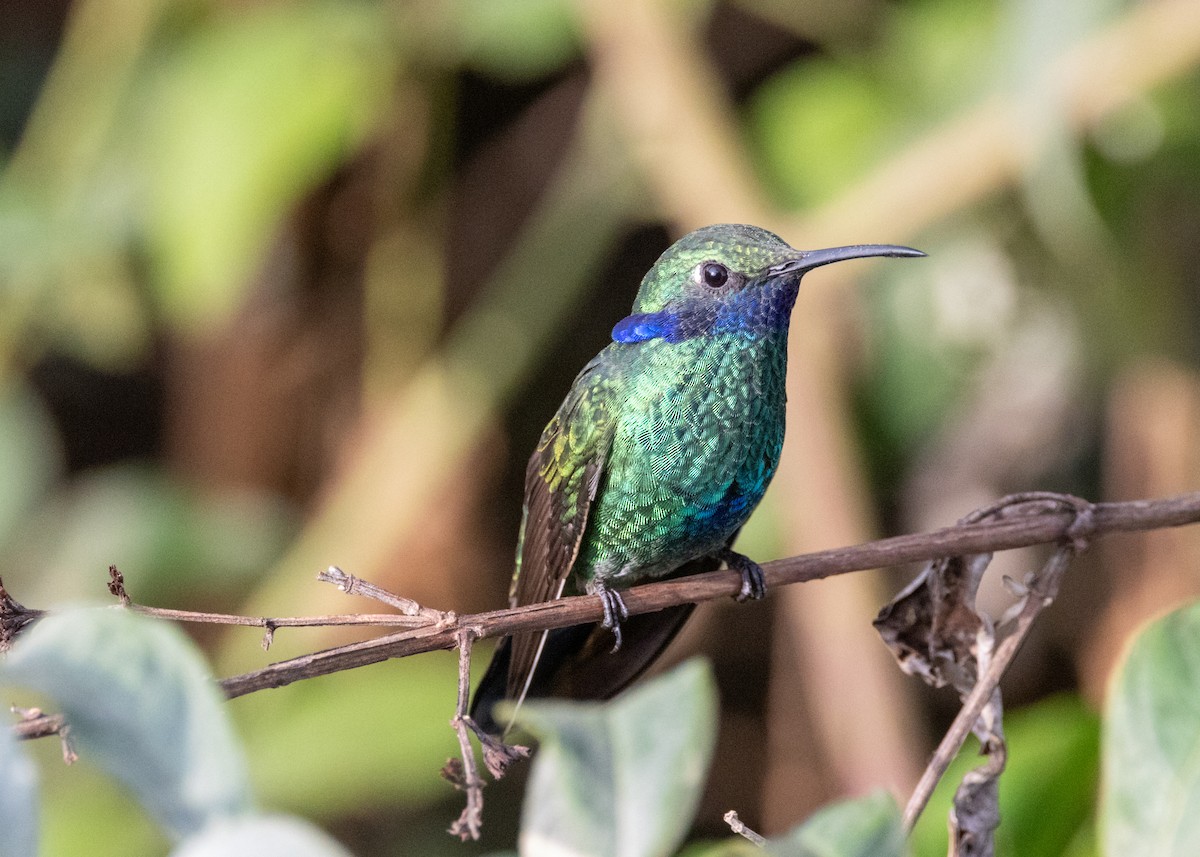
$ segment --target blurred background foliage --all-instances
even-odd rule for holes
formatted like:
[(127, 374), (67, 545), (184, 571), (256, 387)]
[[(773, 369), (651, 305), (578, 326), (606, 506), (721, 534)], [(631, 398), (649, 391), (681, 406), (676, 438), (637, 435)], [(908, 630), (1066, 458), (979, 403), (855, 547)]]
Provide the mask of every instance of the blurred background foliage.
[[(645, 271), (674, 235), (707, 222), (755, 221), (803, 248), (870, 241), (912, 243), (931, 254), (922, 264), (835, 267), (809, 277), (793, 325), (788, 446), (779, 478), (741, 543), (759, 560), (947, 523), (1004, 493), (1039, 488), (1121, 500), (1190, 490), (1200, 481), (1200, 113), (1200, 5), (1191, 0), (713, 0), (380, 0), (376, 2), (189, 0), (8, 0), (0, 14), (0, 572), (15, 597), (38, 608), (101, 596), (108, 563), (121, 567), (135, 599), (170, 606), (272, 615), (366, 610), (312, 581), (330, 563), (440, 609), (477, 610), (502, 605), (516, 533), (525, 458), (578, 368), (606, 341)], [(723, 718), (695, 835), (722, 836), (721, 813), (733, 805), (753, 828), (783, 832), (826, 800), (882, 786), (906, 793), (954, 702), (901, 680), (868, 622), (908, 569), (790, 588), (755, 606), (706, 605), (671, 651), (670, 663), (699, 651), (713, 659)], [(309, 682), (231, 703), (263, 803), (316, 820), (357, 854), (460, 854), (511, 846), (519, 814), (520, 776), (489, 789), (484, 843), (463, 847), (444, 835), (459, 798), (435, 773), (452, 748), (453, 658), (439, 653)], [(1038, 630), (1008, 679), (1012, 747), (1002, 854), (1088, 854), (1098, 752), (1094, 711), (1123, 643), (1142, 621), (1200, 592), (1196, 531), (1111, 538), (1076, 564), (1050, 624)], [(88, 768), (52, 764), (58, 749), (43, 741), (45, 854), (155, 854), (166, 846), (137, 805)], [(268, 656), (250, 631), (190, 630), (223, 674), (348, 639), (342, 632), (283, 632)], [(1032, 557), (1017, 553), (996, 563), (1018, 578)], [(982, 600), (1001, 608), (1006, 596), (995, 573)], [(922, 831), (917, 854), (942, 853)]]

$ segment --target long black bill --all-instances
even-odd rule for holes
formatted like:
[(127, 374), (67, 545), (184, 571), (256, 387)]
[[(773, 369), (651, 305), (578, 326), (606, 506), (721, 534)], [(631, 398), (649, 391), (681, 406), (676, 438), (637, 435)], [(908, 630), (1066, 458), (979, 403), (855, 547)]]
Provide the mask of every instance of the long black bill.
[(892, 257), (924, 257), (924, 252), (904, 246), (866, 244), (868, 245), (855, 245), (802, 252), (800, 257), (770, 268), (770, 273), (775, 276), (791, 273), (804, 272), (833, 263), (852, 259), (881, 256)]

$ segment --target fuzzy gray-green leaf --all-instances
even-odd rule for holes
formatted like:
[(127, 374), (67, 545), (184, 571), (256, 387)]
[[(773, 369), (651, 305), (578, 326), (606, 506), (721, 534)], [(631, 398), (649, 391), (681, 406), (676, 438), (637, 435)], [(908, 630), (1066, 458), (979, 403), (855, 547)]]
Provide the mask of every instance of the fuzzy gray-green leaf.
[(246, 767), (219, 693), (194, 645), (176, 627), (117, 609), (69, 609), (44, 618), (19, 637), (0, 672), (0, 682), (22, 685), (50, 696), (66, 718), (80, 755), (126, 784), (148, 811), (175, 834), (183, 837), (212, 821), (248, 811), (250, 802)]
[(709, 666), (696, 659), (606, 704), (589, 704), (543, 701), (528, 703), (519, 711), (518, 721), (541, 739), (526, 795), (520, 842), (521, 857), (584, 855), (591, 857), (665, 857), (675, 852), (689, 828), (699, 799), (715, 741), (716, 693)]
[(24, 752), (5, 722), (0, 728), (0, 832), (0, 857), (30, 857), (37, 853), (38, 814), (37, 809), (37, 773), (33, 763)]
[(1102, 739), (1103, 785), (1101, 820), (1102, 852), (1113, 857), (1193, 857), (1200, 852), (1200, 602), (1163, 617), (1142, 631), (1130, 650), (1109, 695)]

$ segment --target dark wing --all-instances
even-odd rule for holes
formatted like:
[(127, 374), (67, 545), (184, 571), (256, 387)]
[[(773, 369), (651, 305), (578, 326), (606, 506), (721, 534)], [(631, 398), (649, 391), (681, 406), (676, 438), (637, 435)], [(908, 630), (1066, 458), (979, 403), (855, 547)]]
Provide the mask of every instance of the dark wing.
[[(589, 514), (601, 480), (614, 429), (611, 378), (607, 375), (603, 352), (581, 371), (562, 405), (545, 430), (526, 470), (524, 513), (519, 540), (517, 565), (510, 593), (512, 607), (560, 598), (578, 554)], [(547, 638), (547, 632), (531, 632), (513, 635), (506, 696), (519, 704), (526, 695)]]

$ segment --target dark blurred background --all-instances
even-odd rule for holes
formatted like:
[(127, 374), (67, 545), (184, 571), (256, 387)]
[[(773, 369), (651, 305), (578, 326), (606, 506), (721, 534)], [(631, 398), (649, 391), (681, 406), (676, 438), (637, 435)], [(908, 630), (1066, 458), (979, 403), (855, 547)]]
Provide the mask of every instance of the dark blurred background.
[[(1047, 488), (1114, 500), (1179, 493), (1200, 483), (1200, 110), (1200, 5), (1191, 0), (721, 0), (443, 0), (360, 2), (173, 0), (5, 0), (0, 16), (0, 574), (15, 597), (37, 608), (102, 596), (109, 562), (122, 568), (134, 599), (158, 605), (269, 615), (375, 610), (313, 580), (330, 563), (433, 607), (471, 612), (503, 605), (519, 517), (524, 461), (575, 374), (628, 309), (641, 275), (675, 236), (707, 222), (755, 222), (803, 248), (866, 242), (912, 243), (931, 254), (922, 263), (837, 265), (808, 277), (793, 322), (788, 441), (780, 474), (740, 545), (762, 561), (945, 524), (1007, 492)], [(755, 605), (706, 605), (666, 660), (703, 652), (714, 661), (723, 696), (721, 738), (696, 836), (721, 836), (726, 808), (767, 833), (784, 830), (827, 800), (881, 785), (906, 794), (955, 704), (899, 676), (869, 622), (913, 568), (790, 587)], [(263, 804), (313, 817), (359, 854), (470, 854), (511, 844), (518, 823), (521, 776), (488, 789), (485, 842), (464, 847), (443, 834), (460, 799), (436, 772), (452, 751), (453, 657), (442, 652), (303, 683), (232, 702)], [(1043, 712), (1024, 745), (1049, 759), (1071, 741), (1080, 808), (1043, 853), (1089, 854), (1088, 806), (1095, 775), (1094, 711), (1124, 640), (1145, 619), (1200, 591), (1196, 532), (1113, 537), (1084, 557), (1005, 684), (1009, 708)], [(156, 854), (167, 845), (137, 807), (84, 763), (66, 770), (45, 741), (45, 854)], [(348, 639), (335, 631), (282, 631), (268, 656), (252, 631), (192, 629), (222, 676)], [(997, 611), (1007, 603), (1001, 573), (1021, 579), (1037, 552), (1000, 556), (980, 598)]]

